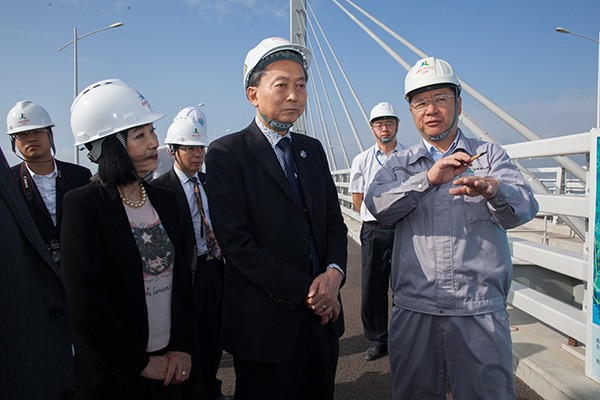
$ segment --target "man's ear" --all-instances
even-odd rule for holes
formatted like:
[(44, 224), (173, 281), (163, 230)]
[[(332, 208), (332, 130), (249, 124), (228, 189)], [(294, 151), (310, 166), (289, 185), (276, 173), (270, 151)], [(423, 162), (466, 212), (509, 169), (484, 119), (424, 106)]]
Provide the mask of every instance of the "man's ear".
[(247, 89), (247, 97), (251, 104), (255, 106), (256, 108), (258, 105), (258, 88), (254, 86), (249, 86)]

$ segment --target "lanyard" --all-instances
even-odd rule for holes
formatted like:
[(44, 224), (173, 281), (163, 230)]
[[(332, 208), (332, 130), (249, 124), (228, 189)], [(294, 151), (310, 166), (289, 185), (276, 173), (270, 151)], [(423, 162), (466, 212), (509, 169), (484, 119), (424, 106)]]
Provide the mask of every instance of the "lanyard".
[(378, 162), (381, 167), (382, 165), (382, 164), (380, 160), (379, 160), (377, 155), (378, 149), (376, 146), (374, 149), (374, 156), (377, 161)]

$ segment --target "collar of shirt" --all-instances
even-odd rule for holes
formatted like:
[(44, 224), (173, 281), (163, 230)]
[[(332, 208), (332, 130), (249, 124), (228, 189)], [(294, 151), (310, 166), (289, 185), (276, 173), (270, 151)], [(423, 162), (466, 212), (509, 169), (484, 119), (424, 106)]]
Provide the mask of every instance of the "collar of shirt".
[(423, 143), (432, 159), (437, 162), (442, 158), (452, 153), (456, 147), (457, 144), (460, 137), (461, 133), (460, 129), (457, 129), (457, 134), (454, 140), (448, 150), (444, 153), (442, 153), (437, 149), (430, 143), (423, 138), (422, 139)]
[(374, 146), (374, 157), (377, 162), (379, 166), (383, 165), (389, 156), (393, 153), (403, 149), (404, 147), (401, 143), (397, 141), (395, 148), (388, 154), (386, 155), (384, 151), (380, 149), (376, 142)]
[(257, 116), (255, 119), (257, 125), (261, 131), (265, 136), (272, 147), (275, 149), (277, 145), (282, 138), (286, 137), (292, 140), (289, 129), (283, 136), (273, 130), (262, 123)]
[(58, 174), (57, 166), (55, 161), (53, 160), (52, 160), (54, 164), (54, 171), (49, 174), (45, 175), (36, 174), (36, 173), (31, 170), (27, 164), (26, 162), (25, 164), (27, 169), (31, 177), (35, 179), (36, 178), (48, 178), (50, 179), (55, 178)]
[[(188, 182), (193, 185), (194, 184), (193, 180), (190, 179), (187, 174), (177, 168), (177, 167), (173, 166), (174, 170), (177, 176), (182, 184), (188, 183)], [(199, 184), (200, 184), (200, 180), (198, 176), (198, 173), (195, 173), (192, 177), (196, 178), (197, 179)]]

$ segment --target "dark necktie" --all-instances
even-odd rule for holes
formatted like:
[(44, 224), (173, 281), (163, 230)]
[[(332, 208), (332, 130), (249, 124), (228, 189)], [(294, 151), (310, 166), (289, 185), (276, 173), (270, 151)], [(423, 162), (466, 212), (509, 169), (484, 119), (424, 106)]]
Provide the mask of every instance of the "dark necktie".
[[(306, 209), (299, 183), (291, 145), (291, 139), (283, 137), (285, 138), (280, 139), (277, 145), (283, 152), (284, 156), (284, 162), (288, 180), (290, 183), (295, 194), (303, 209)], [(317, 250), (311, 227), (311, 231), (309, 236), (310, 242), (313, 273), (314, 278), (320, 274), (320, 265)]]
[(200, 236), (203, 237), (205, 231), (206, 233), (206, 242), (208, 250), (210, 255), (220, 260), (222, 256), (220, 247), (212, 230), (205, 215), (202, 199), (199, 187), (199, 182), (194, 176), (193, 180), (194, 186), (194, 193), (197, 206), (201, 216), (201, 223)]
[(304, 203), (301, 191), (299, 184), (294, 160), (291, 145), (291, 140), (288, 138), (283, 138), (279, 140), (277, 146), (283, 151), (284, 157), (284, 161), (287, 177), (295, 193), (300, 204), (304, 207)]

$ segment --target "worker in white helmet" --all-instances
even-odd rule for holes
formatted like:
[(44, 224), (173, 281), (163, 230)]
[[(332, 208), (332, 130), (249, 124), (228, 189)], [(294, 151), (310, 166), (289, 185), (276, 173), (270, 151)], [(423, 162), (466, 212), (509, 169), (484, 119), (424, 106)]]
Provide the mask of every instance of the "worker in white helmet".
[(454, 398), (463, 399), (515, 399), (511, 338), (506, 303), (512, 276), (512, 266), (506, 231), (532, 219), (538, 211), (538, 205), (529, 186), (504, 149), (495, 144), (466, 137), (457, 125), (461, 110), (460, 83), (447, 61), (430, 57), (418, 61), (405, 78), (405, 97), (422, 140), (405, 151), (391, 155), (376, 175), (365, 196), (365, 205), (377, 220), (386, 225), (396, 224), (392, 261), (391, 283), (394, 303), (390, 325), (388, 347), (393, 380), (393, 399), (445, 399), (447, 378)]
[[(174, 160), (171, 154), (170, 146), (166, 144), (158, 147), (157, 151), (158, 155), (157, 164), (157, 169), (152, 174), (152, 178), (153, 180), (158, 178), (171, 170), (174, 165)], [(204, 118), (204, 114), (198, 106), (190, 106), (182, 109), (177, 113), (173, 119), (174, 121), (183, 117), (195, 118), (198, 123), (206, 122), (201, 119)]]
[(171, 191), (148, 184), (146, 180), (156, 167), (158, 141), (153, 124), (165, 115), (154, 112), (145, 97), (119, 79), (108, 79), (90, 85), (77, 96), (71, 108), (71, 125), (76, 145), (85, 145), (89, 152), (88, 157), (98, 164), (98, 172), (90, 184), (69, 192), (64, 199), (65, 215), (62, 228), (63, 249), (61, 266), (66, 289), (73, 336), (77, 399), (190, 398), (196, 388), (189, 379), (192, 368), (191, 356), (197, 349), (196, 335), (198, 312), (192, 288), (192, 263), (195, 246), (180, 224), (180, 211), (176, 197)]
[(333, 399), (335, 374), (339, 350), (339, 338), (344, 330), (339, 290), (344, 280), (347, 256), (347, 232), (340, 209), (337, 194), (321, 144), (313, 138), (291, 132), (292, 125), (304, 112), (307, 95), (306, 86), (311, 54), (307, 48), (280, 38), (267, 38), (250, 51), (245, 59), (244, 88), (246, 96), (255, 109), (255, 117), (247, 128), (212, 142), (206, 156), (207, 190), (214, 229), (226, 260), (222, 329), (223, 349), (233, 355), (236, 375), (235, 399)]
[(205, 400), (227, 400), (221, 391), (222, 382), (216, 377), (222, 356), (221, 339), (220, 341), (224, 263), (218, 242), (213, 232), (209, 207), (205, 189), (206, 175), (200, 172), (205, 158), (205, 150), (208, 144), (206, 115), (197, 107), (186, 107), (177, 115), (168, 129), (165, 141), (174, 164), (172, 169), (152, 182), (174, 191), (179, 202), (183, 220), (189, 235), (195, 238), (197, 257), (193, 282), (194, 292), (201, 307), (201, 311), (198, 326), (199, 363), (202, 367), (193, 370), (191, 379), (200, 384)]
[(31, 101), (19, 101), (9, 112), (7, 116), (7, 133), (10, 137), (13, 153), (17, 148), (21, 156), (16, 155), (24, 161), (12, 167), (11, 172), (21, 193), (25, 200), (34, 222), (55, 262), (60, 263), (60, 233), (62, 217), (62, 200), (66, 192), (89, 183), (91, 175), (90, 170), (85, 167), (54, 159), (55, 149), (52, 129), (54, 125), (47, 111), (39, 105)]
[(370, 121), (371, 130), (375, 139), (375, 144), (355, 157), (352, 164), (349, 187), (356, 210), (360, 213), (362, 224), (360, 236), (361, 244), (362, 272), (361, 287), (361, 315), (364, 334), (369, 341), (369, 346), (364, 355), (364, 360), (373, 361), (387, 355), (390, 264), (395, 226), (383, 224), (377, 221), (363, 205), (364, 194), (372, 181), (375, 174), (391, 154), (405, 149), (405, 146), (397, 141), (397, 134), (400, 120), (393, 106), (388, 102), (381, 102), (374, 106), (370, 114)]

